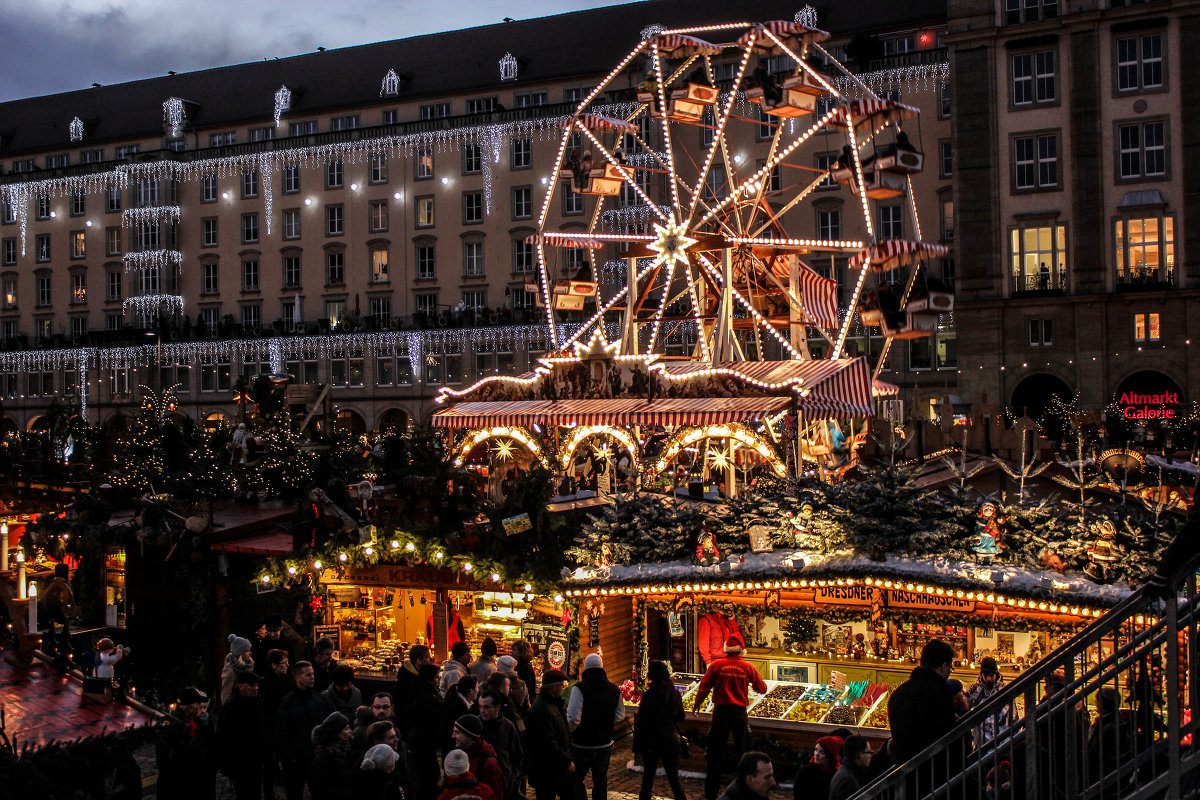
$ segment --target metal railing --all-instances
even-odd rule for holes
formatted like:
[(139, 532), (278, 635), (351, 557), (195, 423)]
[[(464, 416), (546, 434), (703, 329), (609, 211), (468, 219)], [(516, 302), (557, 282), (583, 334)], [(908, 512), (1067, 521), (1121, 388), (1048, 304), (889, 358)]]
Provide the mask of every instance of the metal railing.
[(1197, 629), (1200, 622), (1196, 577), (1200, 556), (1179, 567), (1164, 601), (1140, 589), (961, 719), (956, 727), (918, 754), (862, 789), (855, 797), (876, 800), (979, 800), (983, 798), (1020, 798), (1024, 800), (1060, 800), (1178, 798), (1200, 797), (1200, 750), (1193, 745), (1197, 724), (1190, 714), (1200, 697), (1191, 669), (1197, 662)]

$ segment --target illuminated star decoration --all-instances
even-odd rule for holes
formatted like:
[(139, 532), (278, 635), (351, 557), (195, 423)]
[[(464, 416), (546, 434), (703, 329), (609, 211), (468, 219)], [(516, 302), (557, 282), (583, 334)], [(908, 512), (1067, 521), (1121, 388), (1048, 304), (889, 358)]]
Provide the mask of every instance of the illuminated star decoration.
[(590, 340), (585, 344), (577, 340), (573, 345), (576, 355), (580, 361), (589, 361), (599, 359), (609, 359), (619, 354), (620, 343), (607, 341), (602, 327), (597, 327), (594, 331)]
[(324, 597), (315, 594), (309, 602), (310, 608), (314, 611), (320, 611), (324, 606)]
[(592, 451), (595, 457), (595, 458), (606, 461), (610, 458), (611, 454), (607, 442), (600, 445), (592, 447)]
[(514, 456), (514, 442), (508, 439), (497, 440), (496, 444), (492, 449), (493, 456), (499, 461), (504, 462), (512, 460)]
[(686, 253), (687, 248), (696, 243), (696, 239), (686, 235), (687, 227), (685, 223), (672, 221), (662, 225), (657, 224), (653, 226), (656, 239), (647, 245), (649, 249), (657, 253), (656, 262), (669, 264), (676, 263), (684, 266), (688, 264)]
[(727, 453), (722, 450), (713, 450), (708, 453), (708, 459), (712, 468), (724, 470), (730, 466), (730, 462)]

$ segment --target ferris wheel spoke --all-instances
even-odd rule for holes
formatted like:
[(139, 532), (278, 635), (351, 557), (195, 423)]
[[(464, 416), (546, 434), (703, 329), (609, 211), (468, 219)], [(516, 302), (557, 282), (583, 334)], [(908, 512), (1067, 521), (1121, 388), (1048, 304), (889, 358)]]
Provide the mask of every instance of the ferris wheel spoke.
[[(714, 120), (715, 126), (713, 140), (708, 149), (705, 158), (704, 165), (699, 172), (696, 184), (692, 193), (692, 201), (687, 211), (686, 217), (690, 221), (695, 212), (698, 199), (702, 188), (706, 180), (714, 158), (718, 151), (722, 151), (723, 157), (727, 159), (727, 152), (723, 146), (725, 139), (725, 132), (737, 94), (736, 89), (730, 92), (719, 118)], [(734, 80), (734, 87), (739, 86), (744, 77), (745, 71), (753, 46), (751, 44), (746, 46)]]
[[(729, 289), (733, 298), (748, 312), (758, 325), (764, 328), (796, 359), (803, 359), (802, 354), (794, 348), (786, 338), (780, 335), (771, 322), (761, 315), (736, 287), (731, 285)], [(723, 281), (720, 276), (719, 272), (703, 254), (698, 254), (698, 259), (713, 278), (717, 285), (722, 285)]]

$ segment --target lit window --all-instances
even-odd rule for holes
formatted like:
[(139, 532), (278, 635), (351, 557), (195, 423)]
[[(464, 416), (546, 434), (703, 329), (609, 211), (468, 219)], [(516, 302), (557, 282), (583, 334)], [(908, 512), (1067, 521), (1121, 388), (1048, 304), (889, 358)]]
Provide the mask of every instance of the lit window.
[(1065, 225), (1042, 225), (1011, 229), (1010, 235), (1010, 258), (1013, 286), (1013, 291), (1033, 291), (1065, 288), (1067, 265), (1067, 250), (1066, 229)]
[(1130, 218), (1117, 220), (1115, 224), (1116, 268), (1118, 284), (1159, 284), (1174, 285), (1174, 217), (1165, 215), (1161, 217)]

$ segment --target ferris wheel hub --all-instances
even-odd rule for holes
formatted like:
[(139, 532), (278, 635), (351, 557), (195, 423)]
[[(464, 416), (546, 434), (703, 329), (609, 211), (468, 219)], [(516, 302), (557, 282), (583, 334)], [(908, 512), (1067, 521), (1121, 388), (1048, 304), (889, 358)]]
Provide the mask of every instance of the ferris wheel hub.
[(664, 262), (676, 262), (682, 264), (687, 264), (686, 250), (697, 242), (696, 238), (687, 235), (687, 227), (685, 223), (670, 221), (664, 224), (653, 224), (654, 240), (648, 244), (649, 249), (658, 254), (658, 258)]

